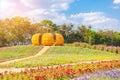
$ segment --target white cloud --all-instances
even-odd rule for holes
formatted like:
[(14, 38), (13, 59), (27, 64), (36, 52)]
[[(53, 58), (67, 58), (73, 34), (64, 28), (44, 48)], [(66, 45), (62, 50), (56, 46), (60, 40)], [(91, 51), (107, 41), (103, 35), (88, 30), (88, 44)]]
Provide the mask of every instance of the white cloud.
[(10, 8), (8, 7), (12, 7), (16, 6), (16, 4), (12, 2), (8, 2), (7, 0), (5, 1), (6, 0), (1, 0), (0, 3), (0, 10), (4, 10)]
[(118, 4), (120, 4), (120, 0), (114, 0), (113, 3)]
[(39, 8), (37, 7), (46, 8), (48, 7), (48, 9), (51, 4), (51, 1), (49, 0), (20, 0), (21, 2), (22, 3), (26, 6), (30, 8)]
[(60, 11), (67, 10), (69, 8), (69, 4), (73, 2), (73, 0), (21, 0), (21, 3), (25, 5), (25, 6), (30, 8), (30, 10), (24, 14), (28, 14), (26, 15), (32, 18), (34, 17), (36, 21), (39, 21), (44, 19), (48, 19), (52, 20), (52, 21), (57, 23), (60, 24), (66, 22), (68, 22), (69, 21), (65, 15), (65, 14), (60, 13)]
[[(8, 0), (0, 0), (0, 18), (2, 18), (9, 17), (18, 12), (20, 10), (15, 9), (17, 8), (17, 4), (13, 2), (9, 2)], [(16, 15), (14, 15), (14, 16), (15, 16)]]
[(120, 6), (114, 6), (113, 9), (117, 9), (115, 10), (120, 9)]
[(30, 11), (28, 15), (29, 16), (33, 16), (30, 18), (33, 18), (34, 17), (36, 21), (37, 22), (38, 22), (44, 19), (48, 19), (53, 21), (55, 23), (60, 24), (65, 23), (69, 23), (70, 22), (66, 16), (66, 15), (61, 13), (49, 11), (43, 10), (44, 11), (39, 10), (35, 10), (32, 12)]
[[(76, 14), (66, 15), (60, 11), (68, 10), (70, 5), (74, 0), (20, 0), (18, 3), (18, 0), (14, 0), (14, 3), (13, 0), (0, 0), (0, 18), (3, 18), (17, 16), (26, 16), (32, 19), (33, 17), (36, 22), (40, 21), (44, 19), (49, 19), (58, 24), (66, 23), (69, 24), (67, 23), (72, 23), (76, 25), (76, 26), (82, 24), (88, 25), (92, 25), (95, 29), (108, 29), (119, 30), (120, 32), (119, 24), (120, 26), (120, 21), (119, 21), (116, 19), (111, 18), (104, 16), (106, 15), (102, 12), (96, 12), (80, 13)], [(119, 1), (115, 0), (114, 1), (115, 4), (119, 3)], [(114, 8), (118, 9), (117, 8), (116, 5)]]
[(69, 8), (69, 4), (73, 2), (73, 0), (19, 0), (21, 1), (13, 0), (9, 1), (11, 0), (0, 0), (0, 15), (1, 13), (0, 18), (4, 19), (2, 18), (17, 16), (24, 16), (33, 17), (37, 16), (36, 17), (40, 16), (45, 17), (49, 16), (49, 14), (59, 13), (59, 11), (67, 10)]
[(47, 9), (51, 9), (54, 10), (52, 9), (57, 10), (67, 10), (69, 8), (69, 4), (74, 1), (72, 0), (20, 0), (21, 2), (22, 3), (26, 6), (30, 8), (34, 8), (32, 9), (40, 7), (41, 8)]
[(113, 2), (115, 5), (114, 4), (113, 9), (117, 9), (115, 10), (120, 9), (120, 0), (114, 0)]
[(110, 19), (105, 17), (103, 14), (104, 13), (98, 12), (92, 12), (88, 13), (81, 13), (73, 15), (71, 15), (71, 18), (77, 18), (82, 19), (84, 20), (81, 22), (86, 23), (88, 24), (88, 23), (92, 24), (90, 25), (95, 24), (93, 25), (103, 23), (110, 20)]
[(83, 13), (75, 14), (71, 15), (71, 19), (76, 19), (76, 21), (82, 23), (80, 24), (92, 25), (94, 29), (98, 29), (96, 30), (101, 29), (107, 29), (120, 31), (119, 24), (120, 26), (120, 21), (119, 21), (116, 19), (110, 18), (105, 16), (104, 13), (100, 12), (91, 12), (89, 13)]
[(66, 3), (60, 3), (62, 4), (56, 3), (58, 4), (53, 4), (51, 5), (51, 9), (58, 10), (67, 10), (69, 7), (70, 6)]

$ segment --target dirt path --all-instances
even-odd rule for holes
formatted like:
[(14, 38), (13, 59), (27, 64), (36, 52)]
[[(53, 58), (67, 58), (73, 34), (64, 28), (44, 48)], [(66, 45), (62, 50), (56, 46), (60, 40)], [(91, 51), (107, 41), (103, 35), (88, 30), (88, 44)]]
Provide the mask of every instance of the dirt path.
[[(6, 71), (9, 72), (18, 72), (25, 71), (25, 69), (29, 70), (32, 69), (37, 69), (39, 67), (35, 67), (33, 68), (0, 68), (0, 73), (2, 73)], [(100, 62), (102, 61), (97, 60), (99, 61), (88, 61), (76, 63), (64, 64), (63, 64), (60, 66), (70, 65), (74, 65), (87, 63), (90, 64), (94, 62), (95, 63)], [(40, 66), (44, 68), (50, 67), (48, 68), (54, 67), (58, 67), (59, 65), (55, 65), (53, 66)], [(112, 61), (110, 60), (101, 60), (104, 61)], [(120, 69), (119, 68), (119, 70), (120, 70)]]
[[(12, 60), (0, 63), (1, 64), (9, 64), (10, 63), (19, 61), (32, 58), (38, 56), (39, 56), (46, 52), (50, 47), (51, 46), (44, 46), (36, 55), (24, 58)], [(0, 68), (0, 73), (4, 72), (5, 71), (11, 72), (10, 71), (16, 72), (20, 72), (21, 70), (25, 70), (25, 68)]]
[(4, 62), (1, 62), (0, 64), (9, 64), (10, 63), (19, 61), (32, 58), (38, 56), (39, 56), (46, 52), (50, 47), (51, 46), (44, 46), (36, 55), (32, 56), (19, 59), (12, 60)]
[[(10, 61), (0, 63), (1, 64), (8, 64), (14, 62), (23, 60), (32, 58), (38, 56), (39, 56), (46, 52), (50, 47), (51, 46), (46, 46), (42, 48), (38, 53), (37, 55), (36, 53), (36, 55), (24, 58), (12, 60)], [(32, 68), (30, 68), (0, 68), (0, 73), (2, 73), (6, 71), (8, 72), (12, 71), (13, 72), (20, 72), (25, 70), (26, 69), (30, 70), (28, 69), (31, 69)], [(85, 62), (87, 61), (83, 62), (76, 63), (66, 64), (62, 64), (62, 66), (67, 65), (74, 65), (78, 64), (89, 63), (89, 64), (93, 62), (101, 62), (99, 60), (97, 61), (89, 61)], [(55, 65), (53, 66), (47, 66), (50, 67), (56, 67), (60, 65)], [(39, 67), (35, 67), (33, 68), (32, 69), (37, 69)], [(110, 60), (101, 60), (104, 61), (112, 61)], [(46, 68), (48, 67), (43, 67)]]
[[(10, 72), (18, 72), (25, 71), (25, 69), (29, 70), (30, 69), (37, 69), (39, 67), (34, 67), (32, 68), (0, 68), (0, 73), (4, 73), (5, 71)], [(90, 64), (92, 62), (88, 61), (87, 62), (83, 62), (75, 63), (66, 64), (62, 64), (62, 66), (69, 65), (74, 65), (78, 64), (89, 63)], [(44, 68), (50, 67), (48, 68), (52, 67), (56, 67), (60, 65), (55, 65), (53, 66), (40, 66)], [(100, 62), (98, 61), (91, 61), (94, 62)]]

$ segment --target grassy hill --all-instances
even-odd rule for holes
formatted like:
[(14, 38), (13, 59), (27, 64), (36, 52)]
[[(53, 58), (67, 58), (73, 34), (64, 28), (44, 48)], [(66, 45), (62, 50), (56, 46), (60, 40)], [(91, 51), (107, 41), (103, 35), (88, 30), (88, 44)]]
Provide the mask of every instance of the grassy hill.
[(43, 47), (39, 46), (25, 45), (23, 46), (18, 46), (6, 47), (0, 48), (0, 62), (1, 62), (13, 59), (25, 57), (33, 55), (37, 53), (37, 52)]
[(6, 65), (0, 65), (0, 66), (5, 67), (32, 67), (43, 66), (63, 64), (70, 63), (75, 63), (85, 61), (89, 61), (104, 60), (111, 60), (118, 59), (120, 58), (120, 54), (118, 54), (102, 51), (96, 50), (85, 48), (70, 46), (55, 46), (56, 47), (52, 47), (50, 50), (49, 48), (49, 51), (44, 54), (40, 56), (36, 57), (30, 59), (17, 62)]

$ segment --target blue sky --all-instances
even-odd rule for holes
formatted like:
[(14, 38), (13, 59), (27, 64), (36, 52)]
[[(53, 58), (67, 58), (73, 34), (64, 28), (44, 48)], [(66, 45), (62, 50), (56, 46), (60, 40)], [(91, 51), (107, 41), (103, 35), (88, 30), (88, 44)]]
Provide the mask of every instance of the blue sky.
[[(70, 4), (70, 8), (64, 13), (68, 14), (72, 14), (70, 13), (74, 14), (78, 13), (82, 12), (80, 13), (93, 12), (104, 12), (108, 17), (112, 17), (115, 18), (113, 17), (118, 18), (118, 16), (120, 20), (120, 14), (119, 16), (120, 12), (120, 9), (119, 11), (120, 5), (120, 4), (113, 4), (113, 0), (75, 0), (74, 2)], [(115, 7), (117, 8), (119, 9), (115, 9)]]
[(59, 24), (68, 23), (66, 24), (72, 23), (76, 26), (75, 27), (82, 24), (89, 25), (91, 25), (93, 29), (97, 30), (102, 29), (108, 29), (113, 30), (120, 31), (120, 0), (0, 0), (0, 19), (5, 19), (3, 18), (18, 16), (29, 17), (31, 20), (32, 22), (34, 19), (34, 22), (39, 22), (44, 19), (48, 19), (53, 21), (55, 23)]

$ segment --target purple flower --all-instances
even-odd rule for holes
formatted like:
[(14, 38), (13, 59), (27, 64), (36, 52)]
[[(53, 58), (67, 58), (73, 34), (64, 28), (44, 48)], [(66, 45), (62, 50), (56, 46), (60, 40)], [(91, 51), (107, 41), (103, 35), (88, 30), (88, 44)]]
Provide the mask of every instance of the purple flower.
[(120, 80), (120, 69), (111, 69), (113, 70), (106, 71), (102, 70), (94, 73), (83, 74), (82, 76), (72, 79), (74, 80), (100, 80), (98, 79), (103, 80)]

